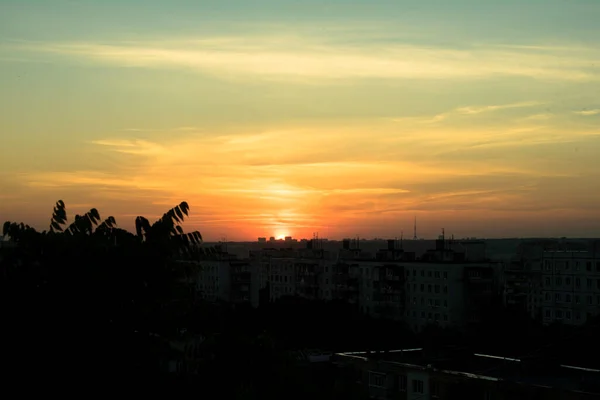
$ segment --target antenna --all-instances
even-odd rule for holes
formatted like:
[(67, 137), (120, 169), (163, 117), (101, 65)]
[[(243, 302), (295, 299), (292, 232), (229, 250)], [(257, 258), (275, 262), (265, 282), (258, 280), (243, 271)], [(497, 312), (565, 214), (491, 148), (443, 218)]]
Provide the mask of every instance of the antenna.
[(417, 228), (416, 215), (414, 218), (414, 231), (413, 240), (417, 240)]

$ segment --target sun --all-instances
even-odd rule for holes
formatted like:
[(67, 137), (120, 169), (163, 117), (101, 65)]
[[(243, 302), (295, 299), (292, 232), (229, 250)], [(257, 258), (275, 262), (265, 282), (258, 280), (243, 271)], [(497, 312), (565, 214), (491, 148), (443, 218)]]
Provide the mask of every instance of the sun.
[(284, 240), (285, 238), (285, 237), (289, 236), (289, 234), (285, 232), (278, 232), (275, 236), (276, 239), (279, 240)]

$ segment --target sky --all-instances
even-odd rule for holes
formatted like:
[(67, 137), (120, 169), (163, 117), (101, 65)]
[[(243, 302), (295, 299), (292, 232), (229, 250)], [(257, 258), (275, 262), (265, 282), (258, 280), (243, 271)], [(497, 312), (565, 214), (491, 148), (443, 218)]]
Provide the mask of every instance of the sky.
[(435, 238), (444, 229), (458, 237), (600, 236), (600, 2), (596, 0), (414, 0), (319, 0), (119, 1), (0, 0), (0, 219), (26, 223), (47, 230), (55, 201), (63, 199), (70, 219), (95, 207), (103, 217), (114, 216), (121, 227), (131, 229), (138, 214), (154, 220), (183, 200), (191, 205), (186, 230), (198, 229), (206, 240), (255, 240), (258, 236), (331, 237), (413, 237), (413, 218), (417, 217), (418, 237)]

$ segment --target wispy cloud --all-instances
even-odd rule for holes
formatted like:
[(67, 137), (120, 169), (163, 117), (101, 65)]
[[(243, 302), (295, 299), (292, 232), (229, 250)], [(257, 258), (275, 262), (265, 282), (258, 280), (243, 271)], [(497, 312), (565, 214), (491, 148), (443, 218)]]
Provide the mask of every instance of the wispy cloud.
[(573, 113), (583, 116), (588, 116), (599, 115), (600, 113), (600, 109), (591, 109), (589, 110), (584, 110), (576, 111)]
[[(470, 116), (502, 110), (524, 108), (528, 108), (546, 104), (545, 102), (531, 101), (526, 102), (520, 102), (508, 104), (494, 105), (462, 106), (447, 112), (441, 113), (433, 116), (415, 117), (392, 118), (392, 121), (397, 122), (413, 122), (425, 124), (434, 124), (445, 121), (452, 117), (461, 116)], [(542, 119), (541, 114), (537, 114), (538, 118), (531, 118), (534, 119)]]
[(81, 43), (31, 43), (18, 45), (19, 50), (54, 54), (126, 67), (179, 68), (191, 69), (224, 77), (242, 74), (278, 79), (349, 79), (372, 78), (398, 79), (402, 78), (421, 79), (473, 79), (498, 76), (522, 76), (538, 79), (583, 81), (600, 80), (600, 76), (589, 66), (600, 59), (600, 51), (596, 49), (568, 50), (557, 48), (550, 51), (533, 53), (527, 49), (474, 46), (457, 49), (413, 45), (401, 42), (391, 43), (370, 42), (353, 45), (330, 41), (293, 37), (251, 37), (226, 37), (147, 42)]
[(541, 105), (545, 103), (539, 102), (522, 102), (518, 103), (499, 105), (473, 106), (461, 107), (455, 110), (460, 114), (465, 114), (469, 115), (506, 109), (517, 108), (531, 107)]

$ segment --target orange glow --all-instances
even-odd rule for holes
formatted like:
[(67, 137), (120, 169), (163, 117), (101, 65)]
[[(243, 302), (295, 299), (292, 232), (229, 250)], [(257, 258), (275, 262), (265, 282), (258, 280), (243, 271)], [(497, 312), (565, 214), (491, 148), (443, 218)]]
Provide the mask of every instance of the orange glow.
[[(390, 13), (390, 24), (365, 22), (359, 13), (324, 31), (302, 22), (286, 24), (282, 33), (279, 15), (272, 20), (230, 30), (228, 22), (197, 33), (158, 29), (166, 24), (150, 24), (146, 37), (141, 26), (135, 26), (136, 39), (112, 31), (95, 37), (80, 23), (64, 23), (71, 32), (52, 36), (52, 21), (27, 17), (26, 1), (2, 10), (13, 23), (3, 33), (17, 40), (0, 44), (0, 69), (11, 73), (0, 74), (1, 132), (6, 138), (0, 147), (0, 221), (22, 222), (46, 231), (55, 201), (64, 200), (69, 221), (95, 207), (103, 219), (113, 215), (121, 228), (135, 231), (134, 220), (139, 215), (154, 221), (183, 200), (191, 206), (183, 227), (186, 231), (199, 230), (206, 241), (255, 241), (259, 237), (341, 239), (345, 237), (412, 237), (414, 218), (418, 220), (418, 237), (437, 237), (442, 227), (456, 236), (598, 236), (600, 232), (600, 189), (597, 156), (600, 152), (599, 107), (592, 94), (600, 92), (600, 78), (596, 68), (600, 47), (588, 39), (590, 31), (579, 28), (583, 18), (576, 19), (572, 33), (549, 31), (516, 36), (504, 24), (470, 36), (407, 17), (405, 34), (396, 31), (398, 13)], [(28, 23), (39, 32), (40, 42), (22, 36)], [(65, 92), (64, 81), (76, 69), (77, 84)], [(78, 21), (77, 12), (67, 8), (56, 15)], [(40, 62), (53, 65), (50, 70), (39, 68)], [(179, 16), (187, 21), (191, 8)], [(426, 38), (446, 37), (444, 43)]]
[(291, 236), (287, 233), (283, 232), (280, 232), (275, 235), (275, 236), (277, 240), (284, 240), (286, 236)]

